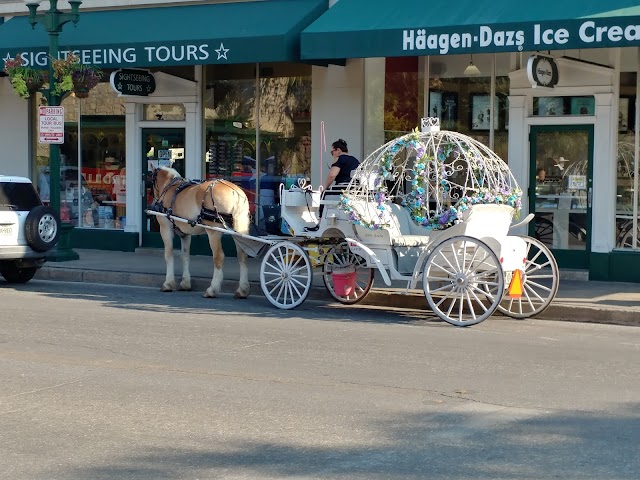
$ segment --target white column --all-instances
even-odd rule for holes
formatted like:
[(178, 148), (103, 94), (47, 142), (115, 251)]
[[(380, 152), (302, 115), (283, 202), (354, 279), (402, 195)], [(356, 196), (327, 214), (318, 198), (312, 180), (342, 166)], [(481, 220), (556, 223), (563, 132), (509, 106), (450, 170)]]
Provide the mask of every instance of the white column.
[(198, 104), (194, 103), (184, 103), (186, 119), (185, 136), (185, 177), (191, 179), (200, 179), (203, 175), (202, 141), (198, 141), (202, 138), (200, 125), (201, 123), (199, 113)]
[[(32, 153), (33, 138), (29, 120), (30, 101), (19, 98), (13, 90), (8, 77), (0, 77), (0, 145), (2, 145), (2, 155), (0, 155), (0, 174), (29, 177), (37, 183), (37, 173), (32, 170), (32, 165), (28, 160), (35, 157)], [(37, 130), (33, 130), (33, 134), (37, 135)], [(4, 68), (4, 62), (0, 64)], [(35, 121), (37, 122), (37, 115)]]
[[(364, 156), (368, 155), (384, 144), (384, 108), (385, 86), (385, 58), (369, 58), (364, 61), (364, 137)], [(362, 161), (364, 158), (358, 158)]]
[[(339, 138), (343, 139), (348, 142), (349, 153), (362, 161), (364, 139), (363, 130), (364, 108), (364, 61), (361, 59), (347, 60), (347, 66), (312, 67), (312, 135), (311, 178), (315, 189), (323, 183), (328, 171), (328, 167), (333, 161), (330, 152), (330, 144)], [(321, 122), (324, 122), (326, 143), (326, 152), (321, 134)]]
[(617, 107), (613, 106), (614, 93), (595, 94), (596, 121), (594, 127), (593, 177), (592, 204), (592, 224), (591, 233), (592, 237), (591, 251), (598, 253), (609, 253), (615, 245), (615, 231), (613, 222), (615, 221), (617, 169), (616, 155), (617, 149)]
[(125, 113), (126, 117), (125, 121), (126, 149), (126, 220), (125, 231), (130, 232), (141, 232), (140, 224), (142, 216), (142, 198), (144, 193), (142, 165), (142, 146), (141, 131), (137, 126), (137, 113), (142, 106), (129, 102), (125, 104)]
[[(526, 122), (527, 114), (527, 96), (509, 96), (509, 107), (508, 118), (509, 122), (508, 145), (509, 158), (503, 160), (507, 161), (510, 169), (523, 192), (522, 203), (521, 218), (529, 213), (528, 194), (529, 190), (530, 172), (529, 130)], [(526, 235), (528, 226), (524, 226), (510, 232), (515, 235)]]

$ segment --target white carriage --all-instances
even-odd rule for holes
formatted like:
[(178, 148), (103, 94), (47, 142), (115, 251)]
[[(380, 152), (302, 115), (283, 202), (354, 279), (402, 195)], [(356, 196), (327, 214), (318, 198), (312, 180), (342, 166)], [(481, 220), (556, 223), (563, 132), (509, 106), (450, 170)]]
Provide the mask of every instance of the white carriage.
[[(526, 318), (540, 313), (551, 303), (558, 289), (558, 267), (552, 254), (544, 244), (530, 237), (509, 235), (513, 218), (519, 213), (521, 192), (506, 164), (487, 147), (464, 135), (439, 130), (437, 119), (424, 119), (421, 131), (398, 138), (384, 145), (364, 160), (348, 185), (336, 186), (333, 191), (315, 191), (303, 184), (280, 190), (282, 228), (292, 236), (272, 245), (264, 256), (260, 277), (263, 292), (271, 303), (281, 308), (293, 308), (301, 303), (309, 292), (314, 264), (321, 267), (324, 283), (332, 297), (345, 304), (357, 303), (369, 293), (377, 270), (387, 286), (393, 280), (406, 281), (407, 289), (414, 289), (420, 281), (429, 306), (442, 320), (461, 326), (479, 323), (497, 310), (517, 318)], [(313, 245), (314, 260), (308, 256), (309, 245)], [(321, 203), (325, 208), (321, 219), (317, 217)], [(320, 225), (317, 231), (308, 231), (318, 220)], [(531, 221), (531, 215), (517, 225)]]
[[(423, 119), (421, 130), (392, 140), (368, 156), (353, 173), (351, 183), (323, 192), (301, 183), (290, 188), (280, 187), (282, 236), (253, 237), (226, 230), (243, 244), (249, 256), (263, 255), (260, 271), (260, 282), (263, 293), (274, 306), (285, 309), (295, 308), (307, 298), (312, 285), (314, 268), (320, 268), (323, 282), (332, 297), (343, 304), (354, 304), (365, 298), (372, 288), (376, 271), (388, 287), (392, 281), (405, 281), (407, 291), (421, 283), (428, 305), (439, 318), (456, 326), (474, 325), (484, 320), (497, 311), (516, 318), (527, 318), (538, 314), (547, 308), (557, 293), (559, 278), (558, 267), (552, 254), (544, 244), (531, 237), (510, 235), (508, 230), (531, 221), (533, 214), (514, 226), (511, 221), (519, 214), (522, 193), (508, 167), (494, 152), (471, 138), (454, 132), (440, 131), (437, 119)], [(310, 231), (319, 221), (319, 229)]]

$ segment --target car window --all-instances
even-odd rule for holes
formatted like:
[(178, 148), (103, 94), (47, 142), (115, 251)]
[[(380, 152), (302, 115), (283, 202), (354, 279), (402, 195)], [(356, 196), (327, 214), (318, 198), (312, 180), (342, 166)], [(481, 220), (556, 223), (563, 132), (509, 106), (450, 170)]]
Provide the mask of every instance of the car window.
[(29, 211), (41, 204), (40, 200), (35, 190), (31, 184), (24, 183), (0, 182), (0, 210), (8, 210)]

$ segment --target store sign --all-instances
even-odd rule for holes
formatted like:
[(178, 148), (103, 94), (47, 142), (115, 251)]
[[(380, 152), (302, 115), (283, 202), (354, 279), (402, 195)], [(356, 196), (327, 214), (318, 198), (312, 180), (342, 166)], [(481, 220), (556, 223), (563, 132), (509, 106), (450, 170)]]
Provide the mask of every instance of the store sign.
[[(245, 56), (251, 53), (250, 48), (233, 49), (226, 47), (223, 42), (213, 45), (206, 43), (187, 43), (179, 42), (174, 44), (137, 45), (133, 46), (124, 44), (111, 45), (107, 44), (97, 48), (89, 48), (79, 47), (68, 50), (60, 48), (57, 58), (64, 59), (71, 51), (80, 58), (80, 62), (102, 68), (113, 68), (173, 65), (195, 65), (213, 63), (225, 63), (232, 59), (238, 61), (232, 54), (238, 50)], [(49, 54), (47, 49), (32, 48), (21, 50), (6, 50), (0, 47), (0, 65), (2, 65), (2, 60), (11, 59), (20, 54), (23, 60), (23, 66), (39, 68), (46, 68), (48, 64)]]
[(155, 79), (152, 73), (146, 70), (130, 69), (120, 69), (111, 73), (110, 82), (112, 89), (121, 95), (143, 96), (147, 96), (153, 93), (156, 87)]
[(64, 107), (60, 106), (56, 107), (40, 106), (38, 112), (38, 123), (39, 143), (48, 144), (64, 144)]
[(527, 63), (527, 75), (530, 82), (534, 88), (539, 87), (553, 88), (557, 84), (559, 79), (558, 68), (554, 58), (540, 55), (535, 55), (530, 57)]
[[(577, 49), (611, 47), (637, 46), (640, 39), (640, 24), (636, 16), (587, 20), (554, 21), (543, 23), (520, 23), (508, 25), (483, 25), (471, 27), (458, 26), (434, 28), (405, 29), (396, 33), (402, 52), (425, 55), (485, 52), (505, 52), (559, 49)], [(386, 52), (377, 52), (379, 57), (381, 53), (390, 54)]]

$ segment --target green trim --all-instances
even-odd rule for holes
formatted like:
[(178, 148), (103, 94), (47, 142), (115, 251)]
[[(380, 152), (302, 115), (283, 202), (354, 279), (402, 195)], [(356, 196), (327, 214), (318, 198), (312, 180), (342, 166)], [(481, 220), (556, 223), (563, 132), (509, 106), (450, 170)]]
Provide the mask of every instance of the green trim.
[[(528, 196), (529, 202), (529, 212), (535, 213), (535, 200), (536, 164), (534, 161), (537, 157), (537, 144), (536, 137), (537, 133), (546, 132), (563, 132), (580, 131), (587, 132), (589, 149), (587, 180), (588, 184), (588, 188), (593, 186), (593, 161), (594, 139), (594, 129), (593, 125), (546, 125), (544, 126), (531, 126), (529, 135), (530, 143), (530, 153), (529, 162), (530, 176)], [(586, 250), (576, 250), (552, 249), (560, 268), (589, 269), (591, 253), (592, 208), (587, 206), (586, 216), (587, 224), (586, 228), (587, 232), (586, 245)], [(529, 235), (534, 237), (535, 231), (535, 221), (529, 223)]]
[[(596, 253), (592, 252), (590, 255), (590, 260), (589, 279), (595, 281), (610, 281), (612, 273), (610, 269), (610, 261), (613, 257), (613, 254), (601, 253)], [(637, 254), (635, 256), (640, 263), (640, 259)], [(639, 277), (638, 281), (640, 281)]]
[[(608, 254), (601, 254), (604, 255), (608, 255), (609, 259), (608, 266), (608, 281), (614, 281), (640, 283), (640, 252), (616, 250)], [(601, 278), (593, 278), (593, 280)]]
[[(300, 59), (299, 33), (327, 10), (327, 0), (271, 0), (263, 1), (234, 2), (198, 5), (165, 6), (150, 8), (138, 8), (95, 11), (81, 11), (77, 26), (66, 26), (59, 36), (59, 49), (61, 53), (71, 49), (79, 51), (81, 62), (105, 68), (249, 63), (262, 62), (294, 62)], [(0, 55), (3, 59), (21, 52), (28, 63), (44, 68), (47, 64), (48, 36), (44, 28), (31, 29), (27, 16), (16, 16), (5, 22), (0, 31)]]
[[(516, 9), (512, 0), (457, 0), (454, 7), (450, 0), (431, 0), (426, 7), (424, 0), (402, 0), (395, 2), (384, 0), (340, 0), (301, 33), (301, 58), (306, 60), (317, 59), (437, 55), (475, 53), (512, 52), (634, 46), (638, 45), (640, 31), (625, 32), (626, 27), (640, 25), (640, 7), (637, 0), (611, 0), (604, 2), (593, 0), (540, 0), (519, 4)], [(601, 39), (596, 38), (596, 27), (621, 27), (621, 34), (614, 29), (611, 36), (604, 34)], [(551, 35), (543, 34), (552, 29)]]
[(138, 233), (113, 230), (81, 228), (74, 228), (72, 232), (71, 244), (73, 248), (86, 249), (94, 249), (112, 251), (134, 252), (139, 244), (139, 237)]

